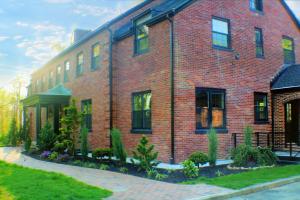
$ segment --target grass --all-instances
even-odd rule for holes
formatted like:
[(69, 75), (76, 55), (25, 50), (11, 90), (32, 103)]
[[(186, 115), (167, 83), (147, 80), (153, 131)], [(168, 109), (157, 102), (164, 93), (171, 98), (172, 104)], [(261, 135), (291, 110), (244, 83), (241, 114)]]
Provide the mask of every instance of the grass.
[(97, 200), (102, 199), (111, 195), (112, 194), (110, 191), (87, 185), (74, 179), (70, 177), (65, 176), (61, 174), (32, 169), (27, 168), (7, 163), (0, 161), (0, 199), (15, 200), (83, 200)]
[(290, 166), (286, 166), (270, 168), (261, 169), (250, 171), (244, 172), (237, 174), (232, 174), (230, 175), (213, 178), (208, 178), (200, 177), (197, 179), (184, 182), (184, 184), (195, 184), (204, 183), (223, 187), (233, 189), (239, 189), (257, 184), (262, 183), (273, 181), (278, 179), (291, 177), (293, 176), (300, 175), (300, 165), (288, 165)]

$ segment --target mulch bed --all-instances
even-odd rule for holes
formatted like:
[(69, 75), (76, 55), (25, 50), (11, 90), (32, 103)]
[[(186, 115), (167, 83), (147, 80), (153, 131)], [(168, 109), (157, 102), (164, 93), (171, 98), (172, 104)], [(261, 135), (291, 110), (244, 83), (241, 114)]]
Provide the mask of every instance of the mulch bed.
[[(120, 173), (120, 167), (126, 167), (129, 171), (125, 174), (146, 178), (148, 178), (146, 172), (138, 170), (138, 166), (128, 163), (124, 166), (119, 166), (117, 162), (112, 160), (108, 160), (100, 162), (101, 161), (91, 158), (83, 160), (80, 156), (77, 156), (68, 161), (61, 162), (57, 161), (51, 161), (48, 159), (42, 159), (39, 152), (29, 154), (25, 152), (22, 153), (35, 159), (44, 161), (70, 165), (77, 166), (92, 168), (96, 168), (99, 169), (100, 165), (104, 164), (109, 166), (108, 172), (109, 171)], [(218, 176), (217, 174), (225, 175), (234, 174), (240, 173), (248, 170), (231, 170), (227, 168), (227, 165), (219, 165), (212, 167), (202, 167), (200, 170), (200, 176), (208, 178), (213, 178)], [(183, 173), (182, 170), (176, 170), (156, 169), (159, 173), (168, 175), (169, 176), (161, 181), (172, 183), (178, 183), (186, 181), (192, 179), (188, 179)]]

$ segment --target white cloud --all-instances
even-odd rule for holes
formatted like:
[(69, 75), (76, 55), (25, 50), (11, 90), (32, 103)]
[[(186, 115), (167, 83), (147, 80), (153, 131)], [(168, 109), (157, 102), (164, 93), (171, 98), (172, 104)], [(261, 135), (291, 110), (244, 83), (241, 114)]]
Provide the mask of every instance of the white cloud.
[(9, 56), (5, 53), (1, 53), (0, 51), (0, 58), (6, 57)]
[(17, 35), (12, 38), (15, 40), (19, 40), (24, 38), (25, 37), (21, 35)]
[(99, 16), (115, 14), (114, 11), (105, 7), (93, 6), (94, 5), (81, 4), (77, 5), (73, 11), (75, 11), (73, 12), (82, 16)]
[(10, 38), (7, 36), (1, 36), (0, 34), (0, 42), (2, 42), (8, 39)]
[(300, 1), (298, 0), (286, 0), (287, 3), (293, 11), (300, 21)]
[(45, 0), (45, 2), (52, 4), (59, 4), (70, 3), (74, 1), (75, 0)]
[(22, 27), (28, 27), (29, 25), (29, 24), (24, 22), (18, 21), (16, 23), (17, 26)]

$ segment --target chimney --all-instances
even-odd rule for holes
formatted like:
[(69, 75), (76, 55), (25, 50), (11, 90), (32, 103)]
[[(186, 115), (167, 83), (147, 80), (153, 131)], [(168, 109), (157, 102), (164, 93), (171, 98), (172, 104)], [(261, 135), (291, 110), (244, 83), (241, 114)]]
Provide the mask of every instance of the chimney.
[(73, 32), (71, 41), (72, 43), (72, 44), (77, 42), (79, 41), (85, 36), (89, 33), (91, 32), (91, 30), (77, 29), (76, 28)]

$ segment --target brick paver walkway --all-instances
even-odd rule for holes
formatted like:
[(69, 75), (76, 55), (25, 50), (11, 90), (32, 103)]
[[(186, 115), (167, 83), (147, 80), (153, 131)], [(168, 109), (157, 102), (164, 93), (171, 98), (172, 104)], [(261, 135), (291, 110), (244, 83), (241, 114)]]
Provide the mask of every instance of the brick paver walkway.
[(10, 148), (6, 147), (4, 148), (0, 148), (0, 159), (12, 163), (32, 168), (62, 173), (72, 177), (88, 184), (108, 189), (114, 192), (113, 196), (108, 199), (111, 200), (194, 200), (203, 199), (209, 196), (219, 194), (219, 195), (231, 192), (231, 190), (204, 184), (194, 185), (187, 185), (173, 184), (156, 181), (137, 177), (123, 174), (106, 171), (95, 169), (91, 169), (79, 167), (46, 162), (31, 158), (20, 153), (22, 151), (18, 148)]

